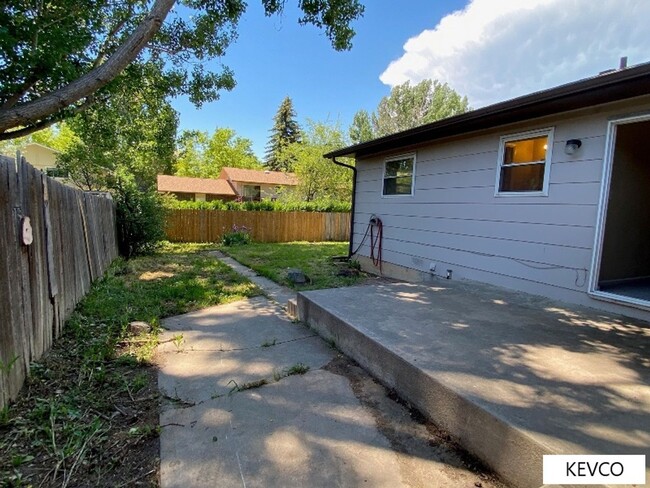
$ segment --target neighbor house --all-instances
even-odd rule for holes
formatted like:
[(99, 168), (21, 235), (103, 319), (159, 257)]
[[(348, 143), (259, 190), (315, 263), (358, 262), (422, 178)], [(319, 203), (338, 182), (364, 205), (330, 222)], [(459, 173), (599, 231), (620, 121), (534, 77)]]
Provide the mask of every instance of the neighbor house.
[[(410, 280), (431, 281), (467, 278), (650, 320), (650, 155), (645, 146), (650, 140), (650, 63), (619, 70), (489, 106), (389, 136), (330, 152), (327, 158), (356, 157), (351, 251), (360, 246), (357, 256), (365, 269), (389, 276)], [(383, 228), (381, 243), (376, 240), (379, 223)], [(376, 239), (364, 238), (371, 225)], [(381, 246), (381, 264), (377, 258)]]
[(251, 200), (256, 201), (267, 199), (275, 200), (283, 189), (298, 186), (298, 180), (294, 174), (282, 172), (232, 168), (224, 167), (221, 172), (220, 179), (224, 179), (231, 184), (238, 196), (243, 200), (247, 201)]
[(214, 179), (172, 176), (166, 175), (157, 175), (157, 189), (159, 193), (171, 194), (180, 200), (203, 201), (210, 201), (214, 200), (229, 201), (237, 199), (237, 195), (232, 187), (226, 180), (220, 179)]
[[(19, 150), (21, 155), (25, 157), (26, 161), (36, 168), (49, 175), (55, 177), (62, 177), (66, 176), (57, 168), (56, 161), (58, 151), (48, 146), (38, 143), (32, 143), (34, 142), (23, 145)], [(14, 157), (16, 154), (7, 154), (7, 156)]]
[(158, 175), (157, 182), (157, 188), (159, 192), (172, 194), (181, 200), (207, 201), (216, 200), (229, 201), (233, 200), (244, 201), (259, 201), (263, 199), (276, 199), (283, 188), (296, 186), (299, 182), (293, 173), (289, 173), (231, 168), (223, 168), (218, 178), (196, 178), (162, 175)]

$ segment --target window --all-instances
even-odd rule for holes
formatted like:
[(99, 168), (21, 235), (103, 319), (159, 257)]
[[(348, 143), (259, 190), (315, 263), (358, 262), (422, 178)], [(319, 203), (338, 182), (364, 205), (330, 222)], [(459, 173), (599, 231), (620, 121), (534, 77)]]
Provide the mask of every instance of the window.
[(551, 150), (553, 142), (553, 129), (542, 130), (501, 137), (498, 165), (497, 184), (497, 194), (508, 194), (529, 193), (546, 194), (548, 189), (548, 176), (551, 159)]
[(382, 195), (386, 196), (413, 195), (415, 155), (406, 155), (390, 159), (385, 161), (383, 181), (383, 188)]
[(243, 185), (243, 199), (246, 201), (261, 201), (261, 187), (258, 185)]

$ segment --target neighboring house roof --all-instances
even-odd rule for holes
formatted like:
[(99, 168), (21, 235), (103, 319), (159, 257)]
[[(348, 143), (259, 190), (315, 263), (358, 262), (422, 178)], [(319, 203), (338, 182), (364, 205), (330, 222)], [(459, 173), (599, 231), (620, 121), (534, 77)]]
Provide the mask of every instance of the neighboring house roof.
[(294, 173), (245, 169), (223, 167), (220, 178), (243, 183), (252, 183), (270, 185), (281, 185), (294, 186), (298, 184), (298, 180)]
[(54, 153), (59, 153), (59, 151), (53, 148), (39, 143), (33, 142), (26, 144), (23, 148), (23, 150), (31, 146), (35, 146), (46, 149)]
[(224, 179), (213, 179), (199, 178), (183, 177), (163, 175), (157, 175), (157, 185), (158, 191), (163, 192), (194, 193), (200, 193), (218, 195), (237, 196), (231, 185)]
[(330, 152), (323, 156), (327, 158), (348, 156), (355, 157), (364, 157), (404, 147), (417, 145), (446, 137), (455, 136), (534, 118), (650, 94), (650, 62), (636, 66), (618, 70), (502, 102), (408, 130)]
[[(47, 150), (55, 154), (59, 154), (59, 151), (53, 148), (39, 143), (32, 142), (20, 147), (19, 151), (23, 152), (31, 146), (34, 146), (42, 148)], [(6, 152), (2, 154), (11, 157), (15, 157), (15, 152)]]

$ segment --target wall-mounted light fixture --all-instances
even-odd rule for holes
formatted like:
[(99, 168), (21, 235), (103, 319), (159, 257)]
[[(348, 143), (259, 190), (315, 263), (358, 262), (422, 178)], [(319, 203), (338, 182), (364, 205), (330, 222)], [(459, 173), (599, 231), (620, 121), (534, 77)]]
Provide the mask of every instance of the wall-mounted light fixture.
[(571, 140), (567, 140), (564, 151), (566, 155), (572, 155), (580, 148), (582, 144), (581, 140), (577, 139), (569, 139)]

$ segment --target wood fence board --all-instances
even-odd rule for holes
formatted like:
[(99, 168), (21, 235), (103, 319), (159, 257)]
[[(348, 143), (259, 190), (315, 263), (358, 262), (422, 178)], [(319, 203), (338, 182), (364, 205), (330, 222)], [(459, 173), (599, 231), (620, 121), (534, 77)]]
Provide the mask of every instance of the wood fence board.
[[(3, 281), (0, 285), (0, 373), (0, 409), (16, 396), (29, 370), (29, 365), (51, 347), (53, 341), (61, 333), (63, 324), (78, 302), (89, 289), (93, 278), (99, 278), (117, 255), (117, 248), (114, 204), (111, 199), (95, 195), (88, 195), (45, 176), (31, 165), (0, 156), (0, 229), (0, 276)], [(30, 217), (33, 233), (33, 243), (28, 246), (21, 243), (20, 225), (22, 217)], [(4, 367), (17, 358), (11, 369)]]
[(175, 209), (167, 211), (166, 224), (167, 238), (173, 242), (219, 242), (225, 232), (230, 232), (234, 226), (240, 227), (244, 226), (250, 230), (252, 239), (256, 242), (281, 242), (304, 241), (314, 242), (327, 241), (345, 241), (349, 240), (350, 220), (350, 213), (294, 212), (245, 211), (228, 211), (197, 209)]

